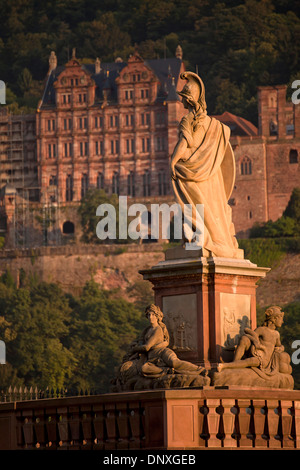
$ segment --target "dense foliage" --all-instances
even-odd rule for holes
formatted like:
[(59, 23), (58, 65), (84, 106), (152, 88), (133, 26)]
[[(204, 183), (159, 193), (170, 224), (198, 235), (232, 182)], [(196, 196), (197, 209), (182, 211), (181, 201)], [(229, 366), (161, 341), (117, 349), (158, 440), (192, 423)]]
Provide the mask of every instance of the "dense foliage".
[(209, 113), (220, 113), (226, 110), (245, 117), (255, 122), (257, 118), (256, 89), (258, 85), (289, 84), (299, 76), (300, 29), (299, 4), (290, 0), (195, 0), (95, 0), (66, 0), (37, 2), (33, 0), (1, 0), (0, 35), (0, 76), (8, 85), (8, 101), (16, 112), (20, 106), (26, 109), (33, 109), (41, 97), (43, 82), (48, 69), (48, 60), (51, 49), (57, 53), (59, 65), (66, 63), (74, 46), (77, 51), (77, 57), (85, 61), (99, 57), (103, 62), (115, 60), (119, 56), (126, 60), (136, 47), (143, 58), (173, 57), (178, 44), (182, 45), (186, 67), (191, 70), (198, 70), (206, 85)]
[(270, 221), (261, 224), (257, 223), (251, 228), (250, 233), (250, 238), (273, 238), (275, 239), (279, 237), (299, 237), (300, 231), (300, 187), (298, 187), (293, 189), (289, 202), (285, 210), (280, 218), (275, 221)]
[(114, 372), (126, 351), (129, 343), (136, 338), (146, 321), (143, 312), (144, 305), (139, 298), (138, 306), (119, 298), (112, 292), (101, 290), (93, 280), (87, 282), (78, 298), (65, 293), (56, 285), (28, 279), (23, 275), (23, 285), (17, 288), (9, 272), (0, 278), (0, 338), (5, 342), (7, 365), (0, 365), (0, 375), (1, 389), (11, 385), (36, 386), (44, 391), (47, 387), (104, 391), (108, 391), (110, 379), (114, 377)]
[[(75, 297), (65, 293), (56, 285), (29, 279), (23, 273), (21, 286), (17, 288), (9, 272), (0, 278), (0, 337), (6, 344), (6, 364), (0, 366), (0, 375), (1, 389), (22, 385), (37, 387), (43, 391), (47, 388), (75, 390), (91, 390), (99, 392), (108, 392), (111, 380), (130, 342), (137, 337), (146, 324), (146, 320), (143, 314), (146, 305), (153, 301), (152, 294), (144, 283), (138, 283), (130, 289), (135, 298), (135, 304), (125, 301), (112, 291), (104, 291), (92, 280), (86, 283), (81, 296)], [(284, 306), (285, 322), (280, 331), (282, 343), (289, 354), (294, 352), (292, 345), (295, 340), (300, 340), (300, 301)], [(296, 388), (300, 389), (300, 365), (293, 364), (293, 373)], [(264, 309), (258, 308), (258, 324), (262, 323), (264, 316)]]

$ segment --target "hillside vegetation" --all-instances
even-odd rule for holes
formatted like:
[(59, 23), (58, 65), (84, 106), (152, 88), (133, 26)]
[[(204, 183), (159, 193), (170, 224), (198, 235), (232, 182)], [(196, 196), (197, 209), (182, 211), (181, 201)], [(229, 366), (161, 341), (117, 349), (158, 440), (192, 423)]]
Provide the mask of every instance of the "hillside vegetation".
[(299, 77), (300, 34), (299, 3), (288, 0), (226, 0), (222, 2), (217, 0), (122, 0), (69, 0), (36, 2), (32, 0), (1, 0), (0, 37), (0, 76), (8, 85), (7, 101), (15, 112), (35, 109), (42, 94), (43, 83), (48, 69), (48, 59), (52, 49), (56, 52), (59, 65), (65, 64), (71, 56), (72, 48), (76, 48), (77, 57), (83, 61), (94, 61), (98, 56), (102, 62), (113, 61), (118, 57), (126, 61), (136, 48), (144, 59), (174, 57), (177, 45), (181, 45), (187, 70), (198, 70), (206, 85), (208, 113), (219, 114), (226, 110), (257, 123), (257, 85), (287, 84), (291, 93), (290, 84)]

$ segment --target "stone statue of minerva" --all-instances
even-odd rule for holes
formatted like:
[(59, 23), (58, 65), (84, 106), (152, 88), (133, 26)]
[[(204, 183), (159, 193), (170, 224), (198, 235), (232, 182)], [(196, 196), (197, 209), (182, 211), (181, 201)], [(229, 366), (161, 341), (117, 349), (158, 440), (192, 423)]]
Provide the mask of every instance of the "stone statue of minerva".
[[(210, 256), (233, 258), (240, 258), (241, 254), (235, 236), (235, 230), (232, 221), (231, 208), (228, 203), (234, 185), (235, 175), (235, 163), (233, 151), (229, 141), (230, 135), (230, 128), (218, 120), (207, 115), (204, 84), (199, 76), (191, 72), (183, 72), (180, 77), (188, 81), (180, 92), (178, 92), (188, 113), (181, 121), (179, 131), (179, 138), (171, 158), (171, 174), (174, 193), (177, 201), (184, 212), (184, 204), (190, 204), (193, 210), (193, 214), (190, 221), (191, 226), (195, 231), (196, 223), (196, 205), (201, 203), (204, 207), (204, 233), (203, 248), (208, 250)], [(185, 240), (192, 241), (186, 233)]]

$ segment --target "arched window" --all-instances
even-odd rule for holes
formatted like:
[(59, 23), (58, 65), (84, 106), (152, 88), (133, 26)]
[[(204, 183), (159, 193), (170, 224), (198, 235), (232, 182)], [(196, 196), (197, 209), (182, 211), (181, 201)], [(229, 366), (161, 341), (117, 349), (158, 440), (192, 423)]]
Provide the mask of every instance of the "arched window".
[(70, 222), (71, 221), (66, 221), (65, 223), (64, 221), (63, 228), (63, 233), (66, 234), (74, 234), (75, 230), (74, 223)]
[(241, 160), (240, 165), (241, 176), (242, 175), (251, 175), (252, 173), (252, 162), (250, 158), (246, 156)]
[(295, 149), (291, 149), (289, 153), (289, 162), (290, 164), (294, 164), (298, 163), (298, 151)]

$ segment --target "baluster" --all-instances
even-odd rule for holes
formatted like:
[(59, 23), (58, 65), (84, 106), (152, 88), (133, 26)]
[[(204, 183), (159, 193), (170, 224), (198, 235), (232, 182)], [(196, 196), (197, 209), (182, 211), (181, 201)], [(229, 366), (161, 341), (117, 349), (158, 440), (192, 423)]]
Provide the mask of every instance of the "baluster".
[(33, 418), (33, 410), (25, 410), (22, 413), (23, 423), (22, 430), (23, 428), (24, 443), (26, 449), (34, 447), (34, 439)]
[(208, 412), (207, 417), (209, 437), (208, 442), (208, 447), (221, 447), (221, 440), (217, 438), (217, 435), (219, 431), (220, 418), (220, 414), (217, 411), (217, 409), (220, 405), (220, 399), (207, 399), (206, 403), (208, 408)]
[(239, 434), (240, 434), (239, 441), (239, 448), (253, 448), (254, 433), (251, 429), (251, 420), (253, 417), (253, 408), (251, 404), (250, 400), (239, 399), (238, 402), (239, 412), (238, 416)]
[(69, 409), (70, 418), (69, 419), (69, 423), (71, 438), (72, 449), (73, 449), (77, 450), (81, 448), (80, 433), (79, 407), (77, 406), (70, 406)]
[(104, 444), (104, 448), (107, 450), (111, 450), (116, 449), (116, 441), (117, 435), (116, 422), (116, 418), (115, 405), (113, 404), (106, 404), (104, 405), (105, 411), (105, 422), (107, 437)]
[(91, 449), (92, 447), (93, 438), (92, 419), (92, 411), (91, 406), (87, 405), (83, 405), (85, 406), (81, 406), (81, 411), (82, 415), (81, 420), (81, 425), (83, 436), (83, 441), (84, 449)]
[(52, 449), (56, 449), (57, 447), (58, 438), (57, 431), (57, 420), (56, 409), (54, 408), (51, 408), (47, 409), (47, 415), (45, 419), (46, 428), (47, 434), (47, 447), (48, 447)]
[(295, 445), (297, 449), (300, 449), (300, 401), (295, 401), (294, 404), (294, 410), (295, 428)]
[(117, 403), (116, 408), (116, 420), (117, 424), (118, 436), (117, 449), (128, 449), (129, 447), (129, 439), (130, 435), (129, 426), (129, 419), (128, 415), (127, 404), (125, 403)]
[(267, 419), (268, 417), (269, 441), (269, 448), (281, 448), (281, 411), (279, 402), (276, 400), (268, 400), (268, 412)]
[(95, 448), (100, 449), (100, 450), (104, 449), (104, 441), (106, 437), (105, 431), (104, 420), (104, 408), (102, 404), (100, 405), (94, 405), (93, 408), (94, 415), (93, 418), (93, 424), (95, 435)]
[(39, 448), (45, 448), (46, 444), (46, 432), (45, 421), (44, 410), (40, 409), (39, 408), (35, 414), (34, 421), (34, 426), (36, 438), (36, 447)]
[(281, 400), (281, 405), (282, 425), (283, 447), (284, 448), (294, 448), (294, 440), (292, 434), (292, 426), (294, 417), (293, 416), (293, 405), (292, 401), (286, 400)]
[(203, 400), (199, 400), (199, 405), (198, 403), (199, 411), (199, 447), (206, 447), (207, 445), (207, 441), (209, 437), (208, 430), (207, 419), (208, 409), (206, 405), (206, 400), (202, 399)]
[(224, 447), (237, 447), (237, 440), (232, 437), (233, 431), (234, 431), (235, 415), (238, 410), (235, 407), (235, 399), (222, 399), (223, 415), (223, 429), (224, 433), (223, 444)]
[(68, 426), (68, 412), (67, 407), (57, 408), (57, 414), (59, 415), (58, 420), (58, 426), (59, 442), (59, 446), (62, 447), (67, 447), (70, 441), (69, 437)]
[(139, 402), (131, 402), (129, 406), (129, 419), (130, 433), (129, 448), (134, 449), (139, 449), (141, 446), (141, 440), (142, 434), (141, 429), (142, 425), (145, 432), (145, 410), (141, 411), (139, 406)]
[[(140, 422), (140, 430), (141, 428), (140, 434), (141, 438), (139, 443), (141, 448), (145, 448), (146, 444), (146, 433), (145, 420), (146, 410), (140, 404), (138, 410), (139, 410)], [(133, 442), (137, 441), (137, 449), (138, 447), (138, 443), (139, 439), (138, 435), (134, 435), (132, 432), (132, 438)]]
[(255, 436), (254, 447), (256, 448), (260, 447), (265, 448), (267, 447), (267, 436), (265, 433), (266, 419), (267, 409), (266, 405), (265, 400), (253, 400), (254, 414), (254, 420)]
[(21, 411), (16, 411), (16, 422), (17, 440), (17, 446), (19, 447), (23, 447), (24, 445), (24, 441), (23, 428), (22, 430), (23, 424), (23, 420)]

